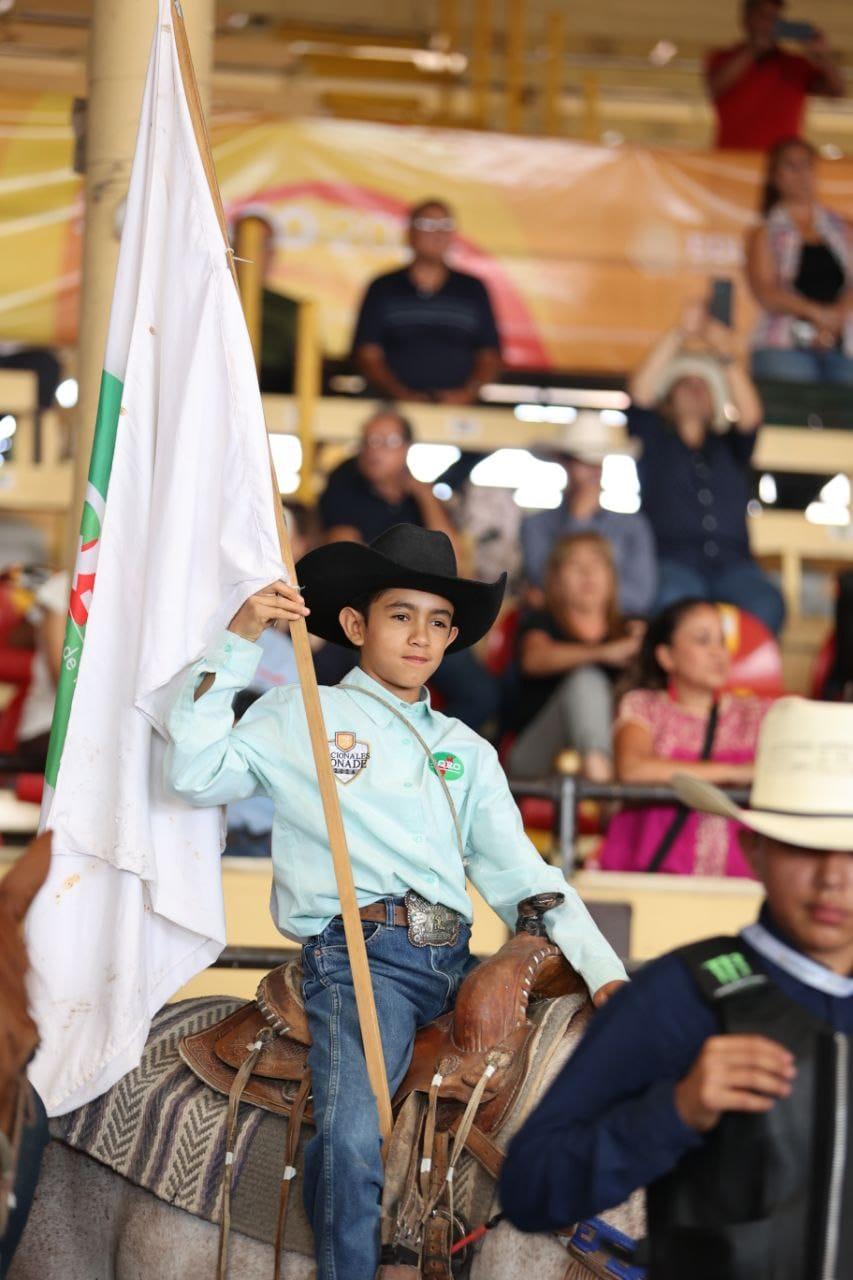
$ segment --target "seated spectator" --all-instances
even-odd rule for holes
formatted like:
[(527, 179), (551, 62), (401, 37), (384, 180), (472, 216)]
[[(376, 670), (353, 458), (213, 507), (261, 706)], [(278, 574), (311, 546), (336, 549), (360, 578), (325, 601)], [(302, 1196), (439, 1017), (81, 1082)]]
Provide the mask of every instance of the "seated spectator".
[(780, 48), (778, 25), (784, 9), (783, 0), (744, 0), (741, 11), (745, 40), (727, 48), (713, 51), (706, 61), (707, 88), (717, 114), (716, 147), (730, 149), (765, 150), (784, 138), (800, 134), (808, 95), (840, 97), (844, 95), (844, 77), (833, 58), (825, 37), (816, 27), (803, 23), (808, 33), (803, 45), (805, 56)]
[(763, 221), (747, 238), (747, 277), (762, 312), (753, 338), (752, 375), (770, 380), (853, 385), (853, 232), (847, 220), (818, 203), (816, 191), (816, 154), (813, 146), (802, 140), (790, 138), (778, 143), (769, 153), (762, 205)]
[(657, 575), (654, 539), (648, 520), (640, 513), (633, 515), (608, 511), (600, 506), (602, 465), (606, 455), (625, 451), (625, 445), (602, 420), (599, 413), (583, 410), (574, 422), (567, 427), (559, 444), (543, 446), (540, 451), (556, 458), (567, 471), (568, 483), (561, 507), (539, 512), (524, 519), (521, 529), (524, 577), (529, 587), (542, 590), (548, 558), (558, 539), (574, 533), (592, 531), (606, 538), (611, 547), (619, 586), (619, 605), (623, 616), (641, 618), (647, 616), (655, 598)]
[[(632, 688), (620, 701), (614, 734), (616, 776), (623, 783), (656, 785), (669, 784), (676, 772), (731, 786), (744, 786), (751, 782), (757, 736), (770, 701), (723, 692), (732, 665), (718, 609), (706, 600), (685, 600), (668, 607), (648, 626)], [(695, 813), (686, 816), (671, 804), (623, 810), (612, 819), (598, 860), (602, 870), (659, 870), (664, 873), (749, 876), (751, 872), (738, 843), (738, 825), (724, 817)]]
[(410, 210), (408, 239), (413, 258), (407, 266), (378, 277), (370, 283), (361, 305), (353, 341), (353, 354), (357, 365), (375, 391), (394, 400), (435, 401), (450, 404), (468, 404), (475, 401), (481, 387), (496, 376), (500, 367), (500, 341), (487, 289), (477, 277), (450, 268), (447, 259), (452, 249), (455, 221), (449, 206), (442, 200), (428, 199)]
[(456, 544), (456, 532), (442, 502), (435, 497), (430, 486), (416, 480), (407, 466), (408, 450), (413, 441), (413, 431), (409, 420), (391, 405), (377, 410), (364, 424), (358, 453), (331, 472), (319, 501), (320, 512), (327, 540), (356, 540), (369, 543), (394, 524), (409, 523), (444, 533)]
[(37, 590), (29, 619), (34, 629), (36, 641), (30, 680), (19, 722), (16, 754), (24, 760), (28, 769), (41, 773), (46, 765), (57, 687), (60, 675), (68, 609), (70, 585), (68, 572), (61, 571), (51, 575)]
[[(660, 338), (632, 379), (628, 431), (644, 444), (638, 464), (643, 510), (650, 521), (657, 543), (659, 581), (656, 611), (684, 597), (701, 597), (734, 604), (756, 615), (775, 633), (780, 629), (785, 615), (781, 593), (753, 561), (748, 541), (746, 510), (751, 491), (751, 460), (762, 415), (761, 401), (737, 352), (732, 331), (709, 316), (703, 303), (690, 303), (684, 310), (681, 323)], [(686, 341), (704, 349), (698, 354), (686, 354), (683, 349)]]
[[(409, 523), (447, 534), (458, 553), (458, 537), (442, 503), (435, 497), (430, 486), (416, 480), (407, 467), (407, 453), (412, 440), (412, 429), (407, 419), (394, 408), (379, 409), (364, 425), (359, 453), (332, 472), (319, 503), (326, 539), (370, 542), (396, 524)], [(483, 733), (499, 712), (500, 692), (497, 682), (469, 649), (447, 657), (431, 683), (446, 700), (444, 711)], [(335, 645), (327, 645), (315, 655), (315, 666), (321, 683), (335, 684), (355, 665), (354, 651)]]
[(545, 608), (528, 614), (519, 626), (518, 653), (522, 678), (515, 727), (520, 731), (508, 758), (508, 773), (515, 779), (532, 779), (550, 775), (561, 751), (577, 751), (583, 776), (603, 783), (612, 777), (613, 680), (637, 654), (641, 635), (620, 617), (617, 604), (617, 583), (610, 543), (599, 534), (590, 531), (560, 539), (551, 553), (545, 580)]
[[(579, 1046), (509, 1146), (501, 1174), (500, 1203), (511, 1222), (525, 1231), (558, 1231), (624, 1202), (635, 1189), (646, 1188), (647, 1236), (644, 1252), (650, 1280), (814, 1280), (821, 1276), (848, 1279), (853, 1250), (849, 1160), (845, 1163), (851, 1084), (848, 1056), (853, 1026), (853, 810), (849, 749), (853, 734), (853, 708), (790, 699), (778, 701), (762, 725), (750, 811), (745, 812), (744, 852), (766, 891), (759, 919), (734, 936), (704, 939), (645, 964), (592, 1020)], [(734, 808), (712, 787), (685, 780), (682, 796), (695, 807), (729, 813)], [(636, 1274), (624, 1254), (597, 1274)]]

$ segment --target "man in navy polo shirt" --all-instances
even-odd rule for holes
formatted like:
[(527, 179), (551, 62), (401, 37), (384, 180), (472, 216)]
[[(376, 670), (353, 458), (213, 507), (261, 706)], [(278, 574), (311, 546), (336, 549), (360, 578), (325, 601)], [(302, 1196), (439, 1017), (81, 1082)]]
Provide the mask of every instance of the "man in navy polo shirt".
[(509, 1146), (500, 1192), (507, 1217), (524, 1231), (558, 1230), (623, 1202), (636, 1188), (647, 1187), (649, 1280), (849, 1280), (853, 1274), (853, 1033), (853, 706), (785, 698), (776, 703), (762, 723), (749, 810), (740, 810), (711, 784), (681, 775), (674, 784), (686, 804), (745, 823), (744, 848), (767, 893), (759, 920), (733, 938), (714, 938), (677, 950), (649, 964), (594, 1020), (583, 1042)]
[(447, 203), (432, 198), (410, 210), (408, 240), (413, 256), (407, 267), (376, 277), (370, 284), (361, 305), (353, 341), (353, 358), (373, 389), (394, 400), (433, 401), (452, 404), (472, 404), (484, 384), (495, 377), (500, 367), (500, 342), (487, 288), (477, 277), (453, 269), (446, 263), (455, 231), (455, 220)]
[[(405, 523), (444, 533), (457, 551), (456, 532), (442, 502), (434, 496), (430, 485), (417, 481), (408, 469), (407, 454), (413, 440), (412, 425), (395, 407), (382, 405), (364, 424), (359, 453), (333, 470), (319, 504), (327, 541), (354, 541), (369, 543), (395, 525)], [(495, 679), (469, 650), (449, 655), (432, 683), (446, 700), (445, 711), (478, 731), (493, 724), (499, 707), (500, 690)], [(353, 664), (352, 651), (330, 644), (314, 657), (318, 676), (322, 683), (337, 683)]]

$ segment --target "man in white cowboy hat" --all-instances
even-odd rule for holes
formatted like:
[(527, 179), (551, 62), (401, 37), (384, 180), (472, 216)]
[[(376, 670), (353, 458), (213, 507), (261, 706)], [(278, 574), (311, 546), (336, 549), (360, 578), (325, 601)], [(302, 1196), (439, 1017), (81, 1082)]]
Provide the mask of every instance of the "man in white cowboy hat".
[(849, 1280), (853, 1272), (853, 1037), (853, 706), (782, 698), (768, 713), (760, 734), (749, 810), (738, 809), (717, 787), (682, 775), (675, 786), (684, 803), (743, 822), (743, 847), (767, 893), (758, 921), (734, 937), (713, 938), (679, 949), (646, 966), (597, 1018), (587, 1037), (509, 1148), (502, 1181), (502, 1203), (510, 1219), (525, 1230), (547, 1230), (580, 1220), (622, 1202), (636, 1187), (647, 1187), (649, 1237), (636, 1259), (649, 1262), (649, 1280)]
[(278, 581), (247, 599), (220, 638), (196, 664), (171, 713), (167, 777), (173, 787), (194, 804), (217, 804), (264, 792), (274, 800), (272, 905), (277, 925), (287, 936), (301, 940), (315, 1132), (305, 1149), (303, 1198), (314, 1232), (319, 1280), (373, 1280), (380, 1258), (380, 1200), (383, 1172), (377, 1112), (366, 1071), (338, 895), (312, 760), (304, 709), (297, 686), (274, 688), (255, 702), (235, 728), (232, 709), (233, 694), (250, 682), (262, 652), (256, 642), (265, 628), (303, 616), (311, 633), (358, 651), (359, 664), (341, 683), (320, 693), (367, 949), (391, 1095), (408, 1068), (416, 1029), (448, 1010), (472, 961), (468, 946), (472, 915), (466, 876), (509, 924), (519, 902), (533, 893), (558, 892), (565, 899), (545, 916), (546, 929), (585, 981), (597, 1006), (626, 980), (623, 966), (559, 871), (545, 864), (528, 839), (494, 749), (465, 725), (432, 709), (426, 686), (446, 654), (474, 644), (492, 627), (503, 599), (505, 574), (493, 583), (460, 578), (451, 542), (443, 533), (401, 523), (367, 544), (344, 541), (311, 550), (296, 565), (301, 589)]
[(603, 536), (611, 544), (619, 583), (619, 605), (624, 616), (642, 618), (648, 614), (656, 593), (657, 577), (654, 538), (648, 520), (643, 515), (612, 512), (602, 507), (600, 502), (603, 461), (610, 454), (639, 455), (640, 448), (635, 441), (627, 441), (619, 428), (603, 421), (600, 412), (583, 409), (558, 437), (542, 443), (536, 452), (560, 462), (566, 470), (568, 481), (563, 501), (558, 508), (540, 512), (525, 519), (521, 527), (524, 577), (529, 587), (538, 593), (544, 587), (545, 571), (551, 551), (558, 539), (576, 533), (593, 531)]

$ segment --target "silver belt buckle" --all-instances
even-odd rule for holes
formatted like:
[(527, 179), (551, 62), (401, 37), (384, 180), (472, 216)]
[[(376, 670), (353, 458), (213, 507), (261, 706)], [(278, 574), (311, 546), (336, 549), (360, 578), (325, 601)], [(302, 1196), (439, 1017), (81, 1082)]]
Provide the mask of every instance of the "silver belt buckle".
[(416, 946), (453, 946), (458, 939), (461, 917), (457, 912), (442, 904), (433, 904), (411, 890), (404, 895), (408, 916), (408, 936), (411, 943)]

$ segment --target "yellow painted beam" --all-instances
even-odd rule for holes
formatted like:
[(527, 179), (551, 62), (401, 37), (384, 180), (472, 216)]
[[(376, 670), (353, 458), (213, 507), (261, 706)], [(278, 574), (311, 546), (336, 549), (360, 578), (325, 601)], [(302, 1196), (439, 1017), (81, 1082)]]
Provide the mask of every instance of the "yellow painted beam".
[(565, 17), (562, 9), (554, 9), (548, 15), (546, 27), (546, 54), (543, 123), (544, 133), (548, 136), (559, 136), (563, 133), (561, 105), (564, 85), (564, 65), (566, 34)]
[(492, 68), (493, 34), (493, 0), (474, 0), (472, 21), (470, 75), (472, 108), (471, 112), (474, 123), (482, 130), (488, 127), (490, 115), (490, 99)]
[(523, 131), (524, 119), (524, 63), (526, 0), (507, 0), (506, 21), (506, 125), (508, 132), (517, 133)]
[(236, 267), (241, 300), (256, 366), (260, 368), (265, 247), (270, 228), (263, 219), (255, 216), (241, 218), (236, 228), (235, 245)]
[(295, 383), (298, 432), (302, 448), (301, 480), (298, 496), (301, 501), (309, 505), (313, 503), (315, 495), (315, 454), (317, 409), (319, 405), (322, 373), (322, 352), (320, 342), (318, 304), (313, 300), (305, 300), (299, 305), (296, 354)]

